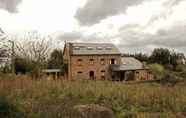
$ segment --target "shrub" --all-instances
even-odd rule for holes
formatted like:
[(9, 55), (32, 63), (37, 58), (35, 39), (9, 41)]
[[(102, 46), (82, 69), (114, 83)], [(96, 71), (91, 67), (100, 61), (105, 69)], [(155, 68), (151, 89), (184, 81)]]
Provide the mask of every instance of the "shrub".
[(177, 65), (175, 69), (175, 71), (179, 72), (183, 72), (186, 71), (186, 66), (181, 64), (179, 65)]
[(162, 85), (166, 85), (173, 86), (180, 81), (178, 77), (171, 73), (166, 73), (164, 77), (162, 78), (160, 82)]
[(165, 70), (163, 66), (159, 64), (153, 64), (149, 65), (149, 66), (153, 73), (155, 77), (155, 79), (162, 79), (165, 75)]
[(19, 118), (23, 117), (23, 115), (18, 109), (15, 105), (12, 105), (14, 104), (5, 97), (2, 97), (1, 95), (0, 100), (0, 118)]

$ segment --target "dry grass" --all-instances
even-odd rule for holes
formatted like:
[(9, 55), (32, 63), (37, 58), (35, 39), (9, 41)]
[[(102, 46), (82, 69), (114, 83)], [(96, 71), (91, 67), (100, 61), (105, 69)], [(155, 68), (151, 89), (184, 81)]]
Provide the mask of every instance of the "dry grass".
[(32, 118), (74, 118), (72, 109), (74, 105), (85, 104), (98, 104), (112, 109), (118, 118), (133, 117), (137, 115), (140, 118), (154, 118), (158, 117), (172, 118), (176, 117), (175, 115), (186, 111), (186, 84), (180, 84), (173, 87), (166, 87), (155, 83), (137, 84), (132, 84), (128, 85), (123, 83), (116, 82), (102, 81), (53, 81), (41, 80), (19, 79), (14, 80), (0, 80), (0, 96), (5, 96), (9, 102), (13, 103), (21, 113), (23, 117)]

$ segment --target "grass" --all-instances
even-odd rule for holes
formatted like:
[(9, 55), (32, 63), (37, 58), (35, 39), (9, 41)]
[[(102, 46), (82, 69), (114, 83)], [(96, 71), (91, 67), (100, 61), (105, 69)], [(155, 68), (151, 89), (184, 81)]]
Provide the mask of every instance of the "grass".
[[(10, 111), (9, 108), (14, 108), (11, 116), (15, 116), (15, 111), (19, 114), (19, 118), (23, 117), (30, 118), (77, 118), (73, 114), (73, 106), (77, 105), (88, 104), (98, 104), (109, 108), (113, 110), (117, 118), (139, 117), (140, 118), (173, 118), (177, 116), (186, 112), (186, 88), (185, 83), (178, 84), (174, 87), (162, 86), (157, 83), (131, 84), (126, 84), (118, 82), (102, 81), (61, 81), (33, 80), (24, 78), (26, 79), (4, 80), (0, 80), (0, 96), (6, 98), (5, 104), (8, 104), (7, 110)], [(0, 104), (4, 103), (0, 98)], [(0, 114), (2, 114), (2, 110), (0, 108)], [(10, 114), (12, 112), (7, 112)]]

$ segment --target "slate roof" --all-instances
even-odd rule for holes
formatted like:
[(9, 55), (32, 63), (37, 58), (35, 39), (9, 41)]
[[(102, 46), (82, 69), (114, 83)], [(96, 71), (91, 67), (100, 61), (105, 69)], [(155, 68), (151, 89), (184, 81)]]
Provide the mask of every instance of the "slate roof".
[(137, 70), (141, 70), (146, 69), (148, 68), (144, 68), (143, 64), (138, 60), (132, 57), (122, 57), (122, 64), (118, 65), (111, 65), (111, 69), (114, 71), (122, 71)]
[(117, 47), (115, 45), (108, 43), (71, 43), (72, 45), (72, 54), (75, 55), (102, 55), (107, 54), (105, 55), (112, 54), (121, 54)]

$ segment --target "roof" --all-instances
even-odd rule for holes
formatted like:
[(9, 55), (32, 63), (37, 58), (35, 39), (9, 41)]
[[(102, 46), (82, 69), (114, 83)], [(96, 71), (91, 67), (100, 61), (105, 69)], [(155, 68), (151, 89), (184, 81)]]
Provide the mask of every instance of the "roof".
[(71, 43), (72, 45), (71, 44), (72, 48), (71, 46), (72, 54), (75, 55), (97, 55), (112, 54), (121, 54), (117, 47), (113, 44), (109, 43)]
[(144, 68), (143, 64), (138, 60), (132, 57), (122, 57), (122, 64), (118, 65), (112, 65), (111, 68), (113, 71), (120, 71), (135, 70), (141, 70), (146, 69), (148, 68)]
[(50, 73), (61, 72), (61, 69), (45, 69), (41, 71), (45, 73)]

